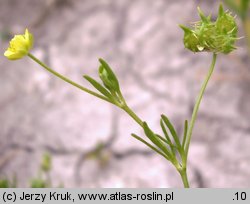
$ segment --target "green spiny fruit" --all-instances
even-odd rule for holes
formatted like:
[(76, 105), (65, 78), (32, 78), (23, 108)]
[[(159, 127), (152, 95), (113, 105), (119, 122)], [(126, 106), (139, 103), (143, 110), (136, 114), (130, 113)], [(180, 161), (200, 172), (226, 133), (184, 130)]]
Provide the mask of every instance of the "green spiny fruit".
[(194, 30), (181, 25), (180, 26), (184, 31), (184, 36), (183, 40), (184, 42), (184, 46), (188, 49), (194, 52), (199, 52), (204, 51), (218, 53), (222, 53), (227, 54), (236, 49), (234, 45), (237, 38), (237, 26), (234, 17), (229, 13), (224, 11), (222, 5), (220, 5), (217, 19), (215, 22), (211, 21), (210, 16), (206, 17), (198, 7), (198, 12), (200, 16), (201, 20), (194, 24)]
[(198, 37), (196, 33), (190, 29), (184, 26), (180, 25), (180, 26), (184, 31), (184, 39), (183, 37), (184, 46), (188, 49), (194, 52), (199, 52), (199, 45), (200, 43)]
[(221, 52), (226, 54), (229, 53), (235, 49), (234, 43), (236, 42), (237, 38), (237, 34), (238, 30), (237, 25), (235, 19), (230, 13), (226, 12), (225, 13), (221, 4), (219, 10), (219, 15), (215, 23), (216, 30), (218, 34), (219, 38), (215, 41), (219, 44), (217, 45), (221, 44)]
[(224, 11), (223, 7), (224, 6), (220, 5), (219, 10), (218, 17), (215, 23), (216, 28), (219, 33), (232, 35), (232, 36), (236, 37), (237, 33), (237, 25), (234, 17), (229, 13)]

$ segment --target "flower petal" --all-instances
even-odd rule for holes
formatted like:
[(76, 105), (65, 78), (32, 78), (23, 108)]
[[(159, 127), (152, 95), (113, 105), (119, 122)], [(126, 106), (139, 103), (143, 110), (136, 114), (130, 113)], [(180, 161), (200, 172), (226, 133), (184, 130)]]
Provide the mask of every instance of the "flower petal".
[(27, 28), (25, 31), (25, 34), (21, 35), (15, 35), (10, 42), (9, 48), (5, 51), (4, 56), (11, 60), (13, 60), (20, 59), (28, 54), (30, 50), (33, 46), (33, 35), (30, 33), (29, 32)]

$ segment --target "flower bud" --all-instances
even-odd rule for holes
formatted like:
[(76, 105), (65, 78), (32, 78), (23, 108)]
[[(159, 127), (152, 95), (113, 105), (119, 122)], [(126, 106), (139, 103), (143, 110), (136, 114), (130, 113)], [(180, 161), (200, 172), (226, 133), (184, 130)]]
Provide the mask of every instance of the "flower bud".
[(24, 35), (15, 35), (13, 39), (10, 42), (10, 44), (8, 48), (5, 52), (4, 55), (6, 57), (10, 60), (15, 60), (20, 59), (28, 54), (33, 45), (33, 35), (30, 33), (29, 32), (27, 28)]

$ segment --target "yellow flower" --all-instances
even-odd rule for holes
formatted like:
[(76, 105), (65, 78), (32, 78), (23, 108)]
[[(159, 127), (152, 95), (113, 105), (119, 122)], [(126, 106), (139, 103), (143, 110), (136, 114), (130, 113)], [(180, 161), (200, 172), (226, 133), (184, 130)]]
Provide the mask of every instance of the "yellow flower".
[(29, 32), (27, 28), (24, 35), (15, 35), (13, 39), (10, 42), (10, 44), (7, 50), (5, 51), (4, 56), (6, 57), (10, 60), (15, 60), (20, 59), (28, 54), (30, 49), (32, 48), (33, 44), (33, 35), (30, 33)]

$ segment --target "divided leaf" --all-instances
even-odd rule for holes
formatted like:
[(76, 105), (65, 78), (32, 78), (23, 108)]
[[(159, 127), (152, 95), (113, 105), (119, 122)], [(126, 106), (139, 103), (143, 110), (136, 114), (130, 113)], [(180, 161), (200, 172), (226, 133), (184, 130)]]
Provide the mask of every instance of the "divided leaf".
[(146, 122), (143, 123), (143, 128), (146, 135), (154, 144), (158, 147), (170, 158), (173, 156), (171, 154), (165, 145), (152, 131), (148, 126)]
[(175, 155), (175, 148), (176, 148), (173, 144), (169, 136), (164, 124), (162, 119), (161, 118), (160, 123), (161, 127), (166, 139), (168, 142), (167, 142), (169, 145), (173, 154)]
[(99, 75), (103, 82), (105, 86), (110, 89), (110, 88), (115, 90), (116, 91), (120, 90), (119, 89), (119, 83), (117, 78), (115, 74), (110, 67), (107, 62), (106, 63), (103, 59), (99, 59), (99, 61), (101, 64), (100, 68), (99, 69)]
[(143, 143), (150, 148), (156, 152), (161, 155), (168, 160), (169, 160), (169, 157), (163, 153), (158, 149), (152, 145), (147, 142), (143, 139), (135, 134), (131, 134), (133, 137)]
[(175, 142), (177, 146), (177, 147), (181, 149), (181, 146), (179, 138), (173, 126), (169, 120), (165, 115), (161, 115), (161, 117), (163, 121), (168, 128), (171, 134), (172, 135)]
[(187, 136), (188, 126), (188, 122), (189, 121), (185, 120), (184, 127), (184, 132), (182, 144), (182, 147), (184, 150), (185, 146), (185, 145), (187, 141), (186, 142)]
[(94, 79), (89, 76), (85, 75), (83, 77), (90, 83), (101, 93), (110, 99), (112, 98), (112, 95), (99, 83)]

